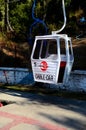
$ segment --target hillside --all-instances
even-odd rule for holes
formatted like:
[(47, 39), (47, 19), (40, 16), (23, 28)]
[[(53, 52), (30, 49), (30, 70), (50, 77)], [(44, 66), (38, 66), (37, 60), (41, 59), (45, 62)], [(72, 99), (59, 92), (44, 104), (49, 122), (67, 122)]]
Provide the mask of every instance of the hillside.
[(29, 55), (29, 47), (27, 43), (18, 43), (10, 42), (2, 41), (1, 39), (0, 44), (0, 58), (1, 56), (0, 61), (0, 67), (20, 67), (27, 68), (29, 64), (29, 58), (30, 60)]
[[(16, 43), (4, 41), (0, 39), (0, 58), (1, 56), (0, 61), (0, 67), (21, 67), (26, 68), (30, 67), (30, 52), (28, 43), (18, 43), (18, 44)], [(86, 38), (80, 39), (79, 40), (77, 39), (72, 38), (73, 47), (74, 55), (74, 63), (73, 67), (74, 71), (75, 69), (86, 70)]]
[(73, 39), (72, 43), (73, 43), (74, 59), (74, 63), (73, 68), (74, 69), (86, 70), (86, 38), (82, 38), (84, 39)]

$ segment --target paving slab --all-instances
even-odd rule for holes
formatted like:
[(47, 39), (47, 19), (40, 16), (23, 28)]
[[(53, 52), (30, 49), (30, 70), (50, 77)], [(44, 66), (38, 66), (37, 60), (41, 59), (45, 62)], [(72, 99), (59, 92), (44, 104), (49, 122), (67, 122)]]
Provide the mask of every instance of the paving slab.
[(9, 101), (10, 101), (13, 103), (2, 107), (0, 107), (0, 130), (86, 130), (86, 101), (75, 100), (62, 98), (60, 97), (53, 96), (41, 95), (30, 93), (15, 91), (4, 90), (0, 90), (0, 100)]

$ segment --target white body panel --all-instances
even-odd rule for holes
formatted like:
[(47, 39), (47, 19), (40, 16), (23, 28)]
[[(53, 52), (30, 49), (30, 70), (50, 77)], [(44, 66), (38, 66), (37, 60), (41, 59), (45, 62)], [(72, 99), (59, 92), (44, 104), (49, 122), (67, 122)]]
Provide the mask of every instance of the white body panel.
[[(59, 66), (58, 68), (59, 64), (58, 62), (52, 62), (45, 59), (41, 60), (32, 60), (32, 64), (34, 79), (35, 81), (48, 83), (52, 83), (56, 84), (57, 82), (57, 74), (59, 70)], [(47, 67), (44, 71), (42, 68), (41, 62), (42, 64), (42, 62), (46, 62), (47, 63)], [(36, 64), (34, 67), (34, 62)]]

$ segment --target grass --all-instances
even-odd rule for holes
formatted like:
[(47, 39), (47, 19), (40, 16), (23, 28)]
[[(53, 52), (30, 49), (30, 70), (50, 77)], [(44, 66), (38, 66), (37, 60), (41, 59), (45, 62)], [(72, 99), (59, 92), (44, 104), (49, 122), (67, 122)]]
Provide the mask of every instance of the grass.
[(64, 98), (74, 99), (81, 100), (86, 100), (86, 92), (72, 92), (65, 90), (56, 90), (44, 87), (38, 86), (33, 85), (35, 86), (18, 85), (8, 85), (4, 84), (6, 85), (0, 85), (0, 88), (3, 89), (8, 89), (10, 92), (10, 90), (19, 91), (25, 92), (34, 93), (42, 95), (56, 96)]

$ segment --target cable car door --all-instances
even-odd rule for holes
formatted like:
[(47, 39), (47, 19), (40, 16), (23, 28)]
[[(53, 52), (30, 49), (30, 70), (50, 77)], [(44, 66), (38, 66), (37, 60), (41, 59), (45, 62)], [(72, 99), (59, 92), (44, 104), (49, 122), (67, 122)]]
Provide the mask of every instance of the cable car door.
[(50, 35), (46, 35), (48, 36), (36, 36), (36, 37), (32, 53), (31, 58), (32, 67), (34, 79), (35, 81), (40, 82), (48, 83), (57, 84), (58, 75), (59, 71), (60, 61), (61, 60), (60, 56), (60, 52), (59, 48), (60, 48), (58, 40), (56, 36)]

